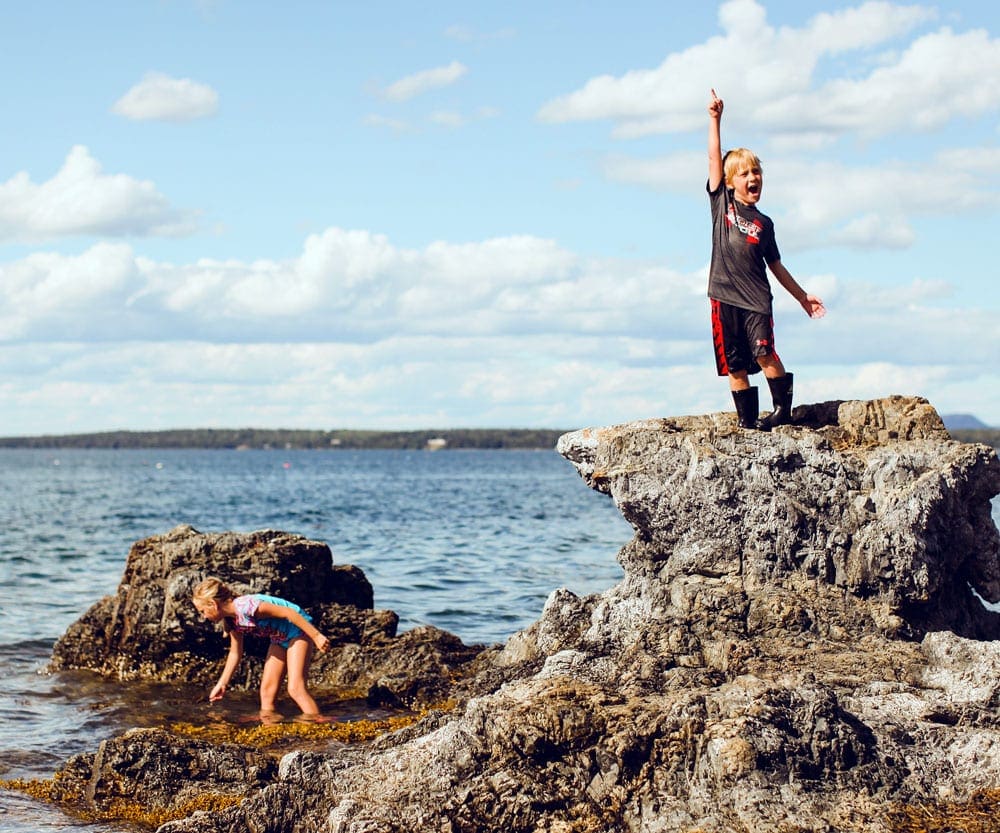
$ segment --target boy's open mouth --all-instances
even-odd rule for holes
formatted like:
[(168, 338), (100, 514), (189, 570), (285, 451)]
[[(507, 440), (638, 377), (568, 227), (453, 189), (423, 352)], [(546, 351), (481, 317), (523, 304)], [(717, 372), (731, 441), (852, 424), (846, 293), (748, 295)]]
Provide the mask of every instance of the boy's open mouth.
[(749, 183), (747, 186), (748, 193), (755, 194), (759, 192), (760, 187), (759, 183)]

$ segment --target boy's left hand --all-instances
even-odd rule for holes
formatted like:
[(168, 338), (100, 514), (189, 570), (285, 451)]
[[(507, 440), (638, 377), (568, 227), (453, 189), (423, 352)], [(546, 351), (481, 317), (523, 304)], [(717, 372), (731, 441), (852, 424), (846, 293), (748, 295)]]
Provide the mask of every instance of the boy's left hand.
[(816, 319), (824, 317), (826, 313), (826, 310), (822, 300), (815, 296), (807, 294), (800, 302), (801, 306), (810, 317)]
[(716, 94), (714, 87), (711, 91), (711, 97), (708, 106), (708, 111), (711, 118), (721, 119), (723, 108), (723, 101)]

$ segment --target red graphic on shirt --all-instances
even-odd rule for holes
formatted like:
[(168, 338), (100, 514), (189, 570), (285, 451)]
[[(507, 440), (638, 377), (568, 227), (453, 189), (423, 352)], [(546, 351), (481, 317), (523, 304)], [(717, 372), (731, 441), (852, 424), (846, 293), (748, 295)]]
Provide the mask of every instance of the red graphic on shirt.
[(737, 213), (734, 206), (730, 205), (729, 209), (726, 216), (727, 225), (737, 227), (740, 232), (745, 235), (748, 244), (754, 245), (760, 243), (760, 234), (763, 229), (762, 224), (756, 220), (747, 220)]

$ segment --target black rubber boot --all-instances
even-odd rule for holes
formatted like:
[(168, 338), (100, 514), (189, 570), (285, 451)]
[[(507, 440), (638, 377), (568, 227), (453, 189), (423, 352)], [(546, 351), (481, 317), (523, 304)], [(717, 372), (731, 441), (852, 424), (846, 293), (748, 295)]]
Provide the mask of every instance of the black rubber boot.
[(742, 390), (733, 390), (732, 394), (738, 418), (739, 427), (747, 429), (757, 429), (759, 418), (759, 403), (758, 390), (755, 386)]
[(759, 427), (763, 430), (769, 430), (778, 425), (789, 424), (791, 420), (791, 415), (793, 395), (793, 373), (787, 373), (783, 376), (773, 379), (767, 379), (773, 402), (773, 411), (761, 419)]

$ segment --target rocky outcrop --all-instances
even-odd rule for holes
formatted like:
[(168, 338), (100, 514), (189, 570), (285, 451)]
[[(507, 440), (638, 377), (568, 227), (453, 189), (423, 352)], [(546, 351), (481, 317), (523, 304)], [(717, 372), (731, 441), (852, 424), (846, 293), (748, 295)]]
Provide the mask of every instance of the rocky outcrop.
[[(199, 617), (190, 599), (194, 587), (207, 576), (217, 576), (238, 592), (265, 592), (297, 602), (313, 616), (314, 622), (331, 641), (330, 651), (315, 657), (309, 677), (316, 688), (370, 697), (376, 703), (415, 707), (444, 697), (458, 671), (479, 653), (482, 646), (465, 646), (457, 637), (432, 627), (421, 627), (397, 636), (398, 618), (394, 612), (373, 610), (373, 589), (361, 570), (353, 565), (335, 565), (328, 545), (293, 534), (270, 530), (247, 533), (201, 533), (189, 526), (180, 526), (165, 534), (137, 541), (130, 550), (118, 592), (94, 604), (54, 645), (51, 669), (86, 669), (124, 680), (143, 679), (211, 685), (218, 678), (228, 646), (219, 629)], [(247, 655), (231, 687), (256, 688), (267, 644), (250, 638), (246, 643)]]
[(277, 780), (232, 806), (164, 824), (163, 833), (252, 829), (277, 833), (441, 830), (570, 833), (593, 831), (764, 833), (907, 830), (908, 808), (957, 807), (1000, 786), (1000, 617), (982, 603), (1000, 598), (1000, 537), (990, 515), (990, 499), (1000, 491), (1000, 466), (993, 448), (954, 442), (926, 400), (896, 397), (877, 401), (832, 403), (796, 408), (794, 424), (766, 433), (739, 430), (732, 414), (645, 421), (565, 435), (558, 447), (593, 487), (610, 495), (636, 533), (618, 555), (626, 574), (617, 587), (583, 599), (561, 589), (553, 592), (538, 622), (479, 659), (479, 674), (455, 687), (459, 707), (382, 738), (363, 748), (300, 749), (282, 757)]
[(181, 737), (159, 729), (136, 729), (101, 743), (96, 753), (76, 755), (66, 763), (47, 797), (60, 802), (83, 814), (148, 825), (211, 808), (217, 810), (228, 807), (264, 788), (275, 779), (277, 765), (272, 757), (239, 745), (208, 743)]
[[(638, 534), (621, 556), (628, 577), (617, 593), (622, 598), (653, 600), (667, 586), (676, 592), (692, 578), (701, 590), (707, 581), (744, 607), (754, 633), (774, 626), (786, 633), (792, 616), (814, 631), (849, 625), (855, 633), (878, 629), (916, 638), (929, 630), (948, 629), (965, 636), (993, 639), (999, 635), (998, 618), (979, 603), (969, 587), (992, 599), (1000, 598), (1000, 570), (996, 560), (997, 534), (991, 519), (989, 499), (998, 490), (996, 456), (990, 448), (953, 442), (932, 407), (923, 400), (896, 398), (871, 402), (830, 403), (796, 409), (796, 425), (771, 433), (725, 431), (726, 417), (697, 417), (651, 421), (563, 436), (558, 447), (594, 488), (609, 493)], [(836, 597), (847, 593), (857, 613), (870, 621), (844, 620), (843, 604), (826, 615), (830, 587)], [(802, 609), (781, 611), (776, 622), (773, 610), (776, 590), (784, 602)], [(796, 606), (784, 589), (800, 600)]]

